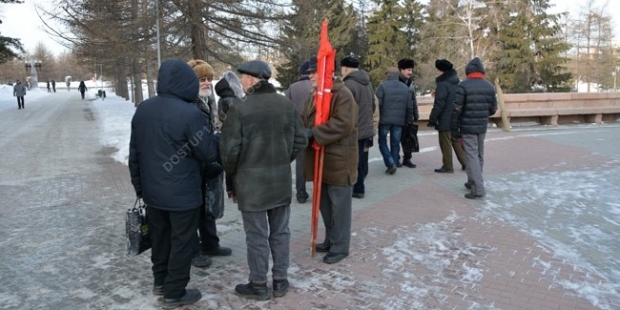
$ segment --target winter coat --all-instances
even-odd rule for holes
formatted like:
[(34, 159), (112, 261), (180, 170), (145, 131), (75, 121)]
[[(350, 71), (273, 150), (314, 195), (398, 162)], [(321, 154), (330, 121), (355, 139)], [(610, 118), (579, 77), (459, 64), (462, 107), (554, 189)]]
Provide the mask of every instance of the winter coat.
[(22, 97), (26, 95), (27, 89), (24, 84), (19, 83), (15, 85), (14, 86), (14, 90), (13, 95), (17, 97)]
[(411, 96), (408, 87), (399, 81), (397, 76), (391, 74), (388, 79), (379, 85), (376, 95), (379, 101), (380, 117), (379, 124), (384, 125), (391, 125), (402, 126), (413, 121), (412, 112), (413, 109)]
[(78, 91), (83, 92), (87, 91), (87, 87), (86, 87), (84, 82), (80, 82), (79, 86), (78, 87)]
[(305, 103), (308, 98), (312, 95), (313, 89), (312, 83), (307, 76), (302, 76), (298, 81), (290, 85), (288, 89), (284, 93), (286, 97), (294, 103), (299, 113), (301, 114)]
[(230, 107), (233, 105), (241, 102), (245, 95), (241, 85), (239, 79), (234, 72), (230, 71), (223, 72), (222, 78), (215, 86), (215, 91), (220, 98), (218, 101), (218, 115), (219, 121), (223, 123), (226, 119), (226, 115)]
[(292, 194), (292, 175), (290, 163), (296, 158), (298, 152), (303, 150), (307, 143), (305, 132), (299, 115), (292, 102), (276, 92), (275, 86), (263, 80), (246, 91), (247, 95), (243, 104), (232, 105), (228, 111), (226, 120), (223, 124), (220, 145), (221, 156), (225, 171), (233, 177), (234, 187), (238, 201), (239, 210), (245, 212), (266, 211), (277, 207), (290, 205)]
[(449, 131), (451, 130), (453, 106), (454, 103), (457, 86), (460, 80), (459, 79), (456, 71), (452, 69), (443, 73), (443, 74), (436, 78), (436, 86), (434, 104), (429, 117), (429, 122), (434, 124), (437, 131)]
[[(329, 120), (321, 125), (315, 126), (316, 109), (312, 95), (306, 102), (302, 116), (303, 122), (306, 128), (312, 128), (313, 138), (318, 145), (325, 147), (324, 152), (323, 183), (328, 185), (349, 186), (357, 183), (358, 149), (357, 124), (358, 117), (357, 104), (352, 94), (340, 78), (336, 78), (333, 85)], [(303, 168), (306, 181), (313, 181), (314, 172), (315, 151), (310, 144), (305, 150)]]
[(159, 70), (157, 86), (157, 96), (145, 100), (138, 106), (132, 119), (129, 158), (129, 167), (132, 183), (137, 194), (143, 198), (145, 204), (158, 209), (169, 211), (185, 211), (197, 208), (203, 204), (201, 186), (200, 163), (217, 161), (217, 139), (208, 131), (209, 125), (199, 109), (189, 103), (198, 96), (199, 81), (194, 72), (184, 61), (169, 60), (162, 63)]
[(358, 106), (358, 139), (360, 140), (373, 137), (373, 129), (372, 125), (374, 92), (368, 73), (362, 70), (354, 71), (344, 77), (343, 80), (346, 87), (351, 91)]
[[(197, 96), (190, 104), (194, 105), (200, 110), (208, 125), (205, 130), (210, 134), (216, 133), (217, 129), (215, 123), (214, 117), (213, 102), (214, 100), (212, 96), (204, 97)], [(203, 180), (212, 179), (218, 176), (223, 170), (220, 163), (216, 161), (212, 161), (214, 162), (201, 163), (200, 172)]]
[[(469, 78), (459, 83), (457, 89), (455, 98), (452, 130), (458, 129), (461, 134), (478, 134), (487, 132), (488, 120), (491, 115), (495, 114), (497, 107), (497, 99), (495, 89), (491, 83), (481, 78)], [(470, 61), (466, 67), (466, 73), (469, 74), (475, 72), (479, 72), (484, 73), (484, 68), (478, 57)]]
[(412, 101), (413, 111), (413, 121), (417, 121), (419, 118), (419, 111), (416, 96), (416, 92), (415, 85), (410, 77), (408, 80), (401, 75), (399, 75), (399, 80), (407, 86), (410, 92), (411, 97)]

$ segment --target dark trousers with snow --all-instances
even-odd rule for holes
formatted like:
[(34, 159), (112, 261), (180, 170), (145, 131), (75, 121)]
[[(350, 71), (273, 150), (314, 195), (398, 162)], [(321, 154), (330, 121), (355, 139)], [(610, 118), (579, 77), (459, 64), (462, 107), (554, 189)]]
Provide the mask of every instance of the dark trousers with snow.
[(324, 243), (330, 247), (330, 252), (340, 254), (348, 254), (350, 246), (352, 209), (352, 186), (341, 186), (322, 184), (321, 193), (320, 210), (325, 228), (325, 238)]
[(24, 96), (17, 96), (18, 108), (19, 109), (23, 109), (24, 107)]
[(196, 232), (200, 208), (196, 208), (188, 211), (166, 211), (158, 209), (152, 207), (148, 207), (148, 222), (152, 245), (151, 254), (152, 268), (155, 285), (164, 285), (165, 290), (164, 295), (165, 298), (179, 298), (185, 295), (185, 289), (190, 279), (190, 274), (191, 262), (195, 254), (196, 236)]
[(207, 219), (206, 214), (206, 207), (204, 204), (206, 196), (206, 185), (207, 179), (203, 174), (202, 179), (202, 183), (201, 187), (203, 199), (202, 198), (203, 203), (200, 207), (200, 215), (198, 224), (199, 242), (199, 250), (203, 253), (209, 251), (217, 250), (219, 247), (219, 238), (217, 232), (216, 224), (215, 220), (211, 220)]

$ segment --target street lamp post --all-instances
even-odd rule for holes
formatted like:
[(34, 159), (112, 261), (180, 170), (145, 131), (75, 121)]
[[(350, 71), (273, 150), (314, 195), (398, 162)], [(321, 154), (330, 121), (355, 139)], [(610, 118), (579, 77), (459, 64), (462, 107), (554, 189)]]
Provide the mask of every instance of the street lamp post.
[(25, 67), (27, 72), (29, 69), (31, 74), (30, 83), (30, 88), (34, 88), (38, 87), (38, 76), (37, 69), (40, 70), (42, 66), (42, 62), (39, 60), (32, 60), (24, 62)]

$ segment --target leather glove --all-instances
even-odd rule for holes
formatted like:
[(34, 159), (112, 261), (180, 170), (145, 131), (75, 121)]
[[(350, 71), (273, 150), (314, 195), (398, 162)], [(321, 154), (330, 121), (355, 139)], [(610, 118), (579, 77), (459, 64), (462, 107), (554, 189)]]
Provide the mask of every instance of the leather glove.
[(213, 163), (209, 163), (205, 165), (205, 178), (207, 179), (211, 179), (215, 178), (220, 175), (223, 171), (222, 167), (219, 163), (215, 162)]
[(313, 140), (314, 136), (313, 138), (313, 133), (311, 128), (306, 128), (306, 136), (308, 140), (309, 141)]
[(436, 125), (436, 123), (432, 121), (430, 121), (427, 123), (427, 127), (432, 128), (434, 128)]

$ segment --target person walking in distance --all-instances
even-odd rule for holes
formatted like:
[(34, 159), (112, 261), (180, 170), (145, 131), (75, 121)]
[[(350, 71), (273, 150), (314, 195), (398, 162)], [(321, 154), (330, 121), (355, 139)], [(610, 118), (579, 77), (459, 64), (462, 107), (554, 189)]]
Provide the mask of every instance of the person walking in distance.
[(454, 107), (454, 112), (452, 130), (457, 134), (462, 135), (465, 153), (467, 158), (467, 167), (466, 165), (467, 179), (466, 188), (471, 190), (471, 193), (465, 194), (465, 198), (472, 199), (483, 197), (486, 195), (482, 174), (484, 159), (484, 142), (487, 130), (489, 117), (497, 112), (497, 100), (495, 88), (492, 84), (484, 79), (485, 70), (481, 61), (477, 56), (467, 64), (466, 69), (467, 79), (459, 83), (456, 92)]
[[(285, 96), (295, 104), (297, 111), (301, 114), (305, 103), (307, 99), (312, 93), (313, 87), (308, 75), (307, 71), (309, 67), (309, 61), (307, 60), (300, 65), (299, 70), (300, 77), (295, 83), (291, 84), (289, 88), (285, 91)], [(304, 203), (308, 200), (309, 196), (306, 189), (306, 181), (303, 172), (303, 164), (304, 152), (298, 152), (296, 159), (296, 196), (298, 203)]]
[(71, 81), (69, 80), (66, 81), (67, 90), (70, 91), (70, 89)]
[(55, 87), (56, 83), (55, 80), (52, 80), (51, 83), (54, 94), (56, 92), (56, 88)]
[(78, 87), (78, 91), (80, 92), (82, 100), (83, 99), (85, 98), (85, 93), (87, 90), (87, 88), (84, 82), (85, 81), (81, 81)]
[(234, 105), (229, 109), (222, 127), (220, 146), (221, 156), (225, 171), (233, 177), (239, 208), (241, 212), (246, 237), (248, 266), (250, 270), (249, 282), (235, 286), (235, 293), (242, 297), (260, 300), (269, 300), (268, 277), (270, 252), (272, 257), (273, 297), (282, 297), (287, 293), (289, 285), (288, 278), (288, 270), (290, 262), (290, 234), (289, 223), (292, 194), (292, 179), (291, 164), (299, 151), (303, 150), (307, 142), (299, 114), (291, 101), (277, 93), (275, 87), (268, 81), (271, 76), (271, 70), (268, 64), (258, 59), (244, 63), (236, 69), (241, 74), (240, 81), (246, 93), (246, 98), (243, 103)]
[(47, 80), (47, 89), (48, 93), (51, 92), (50, 82), (51, 81)]
[(200, 207), (204, 200), (200, 189), (201, 185), (200, 164), (214, 162), (219, 157), (216, 137), (206, 129), (209, 125), (199, 109), (190, 104), (199, 94), (199, 82), (193, 70), (185, 62), (177, 60), (167, 60), (159, 67), (157, 86), (157, 95), (142, 102), (137, 107), (131, 123), (130, 147), (128, 164), (132, 183), (138, 198), (142, 198), (147, 206), (148, 224), (152, 244), (151, 257), (154, 280), (153, 295), (163, 295), (162, 307), (173, 308), (194, 303), (202, 297), (198, 289), (186, 289), (190, 277), (191, 261), (194, 256), (197, 242), (196, 236)]
[(398, 61), (398, 68), (400, 72), (399, 80), (405, 84), (409, 88), (413, 109), (413, 120), (407, 120), (405, 127), (403, 129), (403, 133), (401, 137), (401, 143), (403, 150), (403, 159), (402, 164), (398, 164), (398, 166), (402, 165), (410, 168), (414, 168), (417, 166), (411, 162), (413, 150), (413, 141), (411, 141), (413, 122), (418, 121), (419, 117), (418, 105), (417, 104), (415, 86), (412, 79), (415, 63), (413, 59), (403, 58)]
[(429, 117), (429, 121), (427, 127), (436, 129), (438, 133), (439, 144), (442, 155), (442, 164), (441, 168), (433, 170), (437, 173), (453, 173), (452, 148), (456, 154), (459, 161), (464, 171), (466, 167), (466, 157), (462, 147), (459, 143), (456, 138), (451, 136), (451, 132), (453, 107), (456, 91), (459, 80), (457, 73), (453, 68), (453, 64), (445, 59), (439, 59), (435, 61), (435, 66), (438, 71), (438, 76), (436, 79), (436, 89), (434, 92), (434, 104)]
[(16, 80), (16, 85), (14, 85), (13, 90), (13, 96), (17, 98), (18, 108), (19, 109), (24, 109), (24, 95), (25, 97), (27, 91), (25, 85), (22, 84), (20, 80)]

